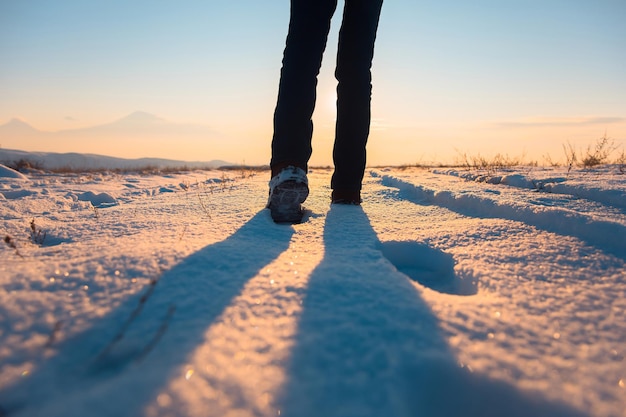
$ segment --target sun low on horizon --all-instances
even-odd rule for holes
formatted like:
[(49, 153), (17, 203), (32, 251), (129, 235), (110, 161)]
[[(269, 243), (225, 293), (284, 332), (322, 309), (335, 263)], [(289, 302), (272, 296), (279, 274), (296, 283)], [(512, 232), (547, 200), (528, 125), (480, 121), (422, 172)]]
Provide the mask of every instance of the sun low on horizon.
[[(227, 160), (235, 163), (264, 164), (269, 161), (273, 113), (289, 16), (289, 2), (263, 2), (191, 1), (180, 4), (144, 1), (95, 3), (61, 0), (56, 2), (11, 0), (0, 3), (0, 148), (34, 151), (95, 153), (128, 158), (159, 157), (183, 160)], [(401, 0), (384, 2), (373, 65), (372, 123), (367, 156), (371, 165), (452, 162), (462, 154), (506, 154), (536, 160), (561, 157), (565, 143), (582, 149), (605, 135), (621, 148), (626, 146), (626, 28), (626, 2), (614, 0), (587, 1), (537, 0), (507, 4), (493, 0), (470, 4), (458, 0), (439, 2)], [(336, 82), (333, 75), (337, 40), (343, 2), (339, 2), (319, 77), (317, 106), (314, 116), (313, 165), (331, 165), (334, 134), (334, 106)], [(32, 129), (14, 129), (16, 119)]]

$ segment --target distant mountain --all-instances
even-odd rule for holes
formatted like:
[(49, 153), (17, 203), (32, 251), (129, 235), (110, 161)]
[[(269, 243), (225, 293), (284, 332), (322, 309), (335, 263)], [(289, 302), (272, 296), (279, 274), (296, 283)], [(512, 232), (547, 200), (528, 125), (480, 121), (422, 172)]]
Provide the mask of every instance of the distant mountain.
[(18, 119), (13, 119), (0, 126), (0, 148), (35, 150), (45, 152), (77, 152), (83, 154), (97, 154), (95, 155), (122, 153), (128, 155), (146, 156), (157, 155), (176, 155), (189, 154), (189, 150), (196, 150), (195, 154), (209, 153), (214, 155), (224, 148), (225, 144), (218, 133), (206, 125), (173, 123), (150, 113), (138, 111), (110, 123), (90, 127), (55, 131), (41, 131)]
[(7, 123), (0, 126), (0, 140), (6, 137), (17, 136), (28, 136), (41, 135), (46, 133), (34, 128), (27, 123), (17, 118), (13, 118)]
[(13, 118), (7, 123), (3, 125), (0, 125), (0, 131), (26, 132), (30, 132), (35, 133), (39, 131), (31, 126), (27, 123), (17, 118)]
[(200, 161), (183, 161), (158, 158), (148, 158), (128, 159), (92, 154), (68, 153), (34, 152), (29, 152), (17, 150), (0, 149), (0, 164), (7, 165), (11, 165), (15, 162), (22, 160), (30, 161), (43, 169), (53, 170), (66, 168), (76, 170), (123, 169), (140, 169), (149, 167), (164, 168), (178, 168), (182, 167), (195, 168), (216, 168), (228, 166), (232, 166), (234, 164), (222, 160)]
[(141, 111), (136, 111), (118, 120), (116, 123), (120, 124), (131, 123), (129, 124), (144, 123), (165, 123), (164, 119), (149, 113)]
[(58, 133), (63, 133), (74, 134), (78, 133), (83, 134), (87, 132), (96, 134), (99, 133), (122, 132), (126, 130), (134, 132), (141, 131), (151, 132), (155, 130), (161, 131), (176, 130), (179, 132), (191, 129), (202, 129), (209, 130), (204, 126), (179, 124), (168, 122), (164, 119), (149, 113), (137, 111), (110, 123), (79, 129), (66, 130)]

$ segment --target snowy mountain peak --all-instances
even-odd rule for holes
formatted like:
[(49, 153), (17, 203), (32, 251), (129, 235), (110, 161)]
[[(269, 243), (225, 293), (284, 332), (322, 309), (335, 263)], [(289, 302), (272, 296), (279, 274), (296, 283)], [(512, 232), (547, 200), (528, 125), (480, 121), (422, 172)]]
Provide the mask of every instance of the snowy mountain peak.
[(161, 123), (165, 122), (165, 120), (153, 114), (141, 111), (136, 111), (118, 120), (116, 124), (122, 123), (143, 124), (148, 124)]
[(2, 125), (0, 125), (0, 129), (10, 131), (28, 132), (29, 131), (34, 132), (38, 129), (33, 128), (30, 124), (18, 118), (12, 118), (10, 121)]

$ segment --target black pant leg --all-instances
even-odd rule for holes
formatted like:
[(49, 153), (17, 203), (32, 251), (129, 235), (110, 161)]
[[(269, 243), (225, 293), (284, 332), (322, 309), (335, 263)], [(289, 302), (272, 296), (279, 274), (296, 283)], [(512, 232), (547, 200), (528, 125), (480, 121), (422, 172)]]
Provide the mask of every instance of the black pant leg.
[(366, 145), (369, 134), (371, 114), (371, 68), (377, 29), (383, 0), (346, 0), (342, 25), (340, 31), (336, 70), (335, 75), (338, 81), (337, 94), (337, 113), (336, 134), (333, 155), (335, 169), (332, 180), (332, 188), (338, 190), (360, 190), (366, 163)]
[(283, 58), (277, 103), (274, 115), (274, 133), (272, 143), (272, 166), (288, 163), (306, 167), (312, 152), (311, 143), (313, 129), (312, 116), (315, 107), (317, 78), (321, 66), (322, 56), (326, 46), (331, 20), (337, 5), (337, 0), (291, 0), (290, 23)]

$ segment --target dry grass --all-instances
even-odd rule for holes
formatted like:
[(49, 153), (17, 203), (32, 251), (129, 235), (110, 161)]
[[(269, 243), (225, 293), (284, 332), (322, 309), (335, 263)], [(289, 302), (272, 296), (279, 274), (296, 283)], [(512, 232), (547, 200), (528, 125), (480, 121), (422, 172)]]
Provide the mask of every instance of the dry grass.
[(609, 163), (609, 157), (617, 148), (615, 140), (608, 137), (605, 132), (605, 135), (598, 139), (594, 145), (588, 145), (585, 153), (582, 156), (581, 163), (584, 168), (590, 168)]
[(526, 162), (524, 156), (516, 157), (511, 157), (507, 154), (501, 154), (499, 153), (492, 157), (485, 157), (480, 154), (474, 155), (469, 155), (466, 153), (462, 153), (457, 150), (458, 155), (457, 162), (458, 166), (463, 167), (469, 170), (478, 170), (487, 171), (488, 174), (492, 174), (500, 170), (505, 170), (520, 166), (538, 166), (537, 162)]
[(30, 238), (31, 242), (37, 245), (41, 246), (44, 244), (47, 234), (47, 232), (38, 227), (35, 222), (35, 219), (32, 219), (30, 223)]
[[(543, 165), (553, 167), (566, 167), (569, 174), (574, 168), (589, 169), (608, 164), (617, 164), (621, 173), (626, 173), (626, 153), (623, 149), (616, 158), (611, 158), (619, 148), (615, 140), (605, 134), (593, 143), (589, 144), (584, 150), (578, 149), (568, 141), (563, 146), (564, 161), (554, 160), (548, 153), (543, 156)], [(535, 167), (540, 165), (537, 161), (526, 161), (524, 157), (511, 157), (506, 154), (497, 154), (491, 157), (485, 157), (480, 154), (472, 155), (458, 151), (457, 166), (472, 170), (481, 170), (492, 174), (499, 170), (509, 169), (515, 167)]]

